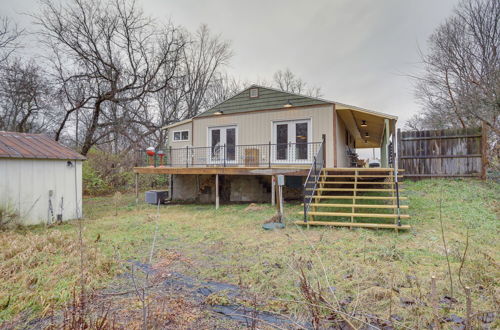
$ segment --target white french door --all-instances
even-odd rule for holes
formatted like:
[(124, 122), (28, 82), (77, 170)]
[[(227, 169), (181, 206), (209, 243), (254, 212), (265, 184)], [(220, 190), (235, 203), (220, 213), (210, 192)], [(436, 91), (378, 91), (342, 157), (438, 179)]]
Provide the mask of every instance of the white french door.
[(309, 142), (311, 142), (311, 120), (295, 120), (293, 121), (282, 121), (273, 123), (273, 161), (277, 163), (308, 163), (311, 161), (310, 148)]
[(237, 126), (225, 126), (223, 127), (210, 127), (208, 130), (208, 146), (210, 147), (208, 151), (208, 157), (209, 163), (214, 164), (231, 163), (235, 163), (237, 159), (236, 155), (237, 133)]

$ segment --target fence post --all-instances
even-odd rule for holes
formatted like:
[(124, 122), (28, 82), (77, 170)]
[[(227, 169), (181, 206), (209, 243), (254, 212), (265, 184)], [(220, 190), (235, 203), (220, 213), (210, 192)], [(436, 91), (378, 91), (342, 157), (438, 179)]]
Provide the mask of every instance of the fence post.
[(271, 143), (269, 140), (268, 147), (268, 167), (271, 168)]
[(190, 147), (186, 146), (186, 167), (189, 167), (189, 148)]
[(488, 149), (487, 144), (488, 133), (488, 129), (484, 121), (482, 122), (481, 137), (481, 159), (482, 163), (481, 172), (481, 179), (485, 181), (487, 174), (487, 170), (488, 160), (487, 153)]
[(223, 161), (224, 167), (226, 167), (226, 144), (224, 144), (223, 147), (223, 158), (224, 156)]

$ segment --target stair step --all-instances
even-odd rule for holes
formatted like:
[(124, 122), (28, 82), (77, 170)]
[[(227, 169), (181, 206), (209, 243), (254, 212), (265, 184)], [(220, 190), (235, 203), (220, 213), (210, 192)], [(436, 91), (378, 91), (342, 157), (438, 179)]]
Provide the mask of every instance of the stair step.
[[(352, 167), (348, 168), (323, 168), (323, 171), (349, 171), (368, 172), (394, 172), (394, 168), (361, 168)], [(402, 169), (398, 169), (398, 172), (403, 172), (406, 170)]]
[[(396, 192), (396, 190), (394, 189), (387, 189), (379, 188), (381, 189), (373, 188), (318, 188), (315, 190), (320, 191), (349, 191), (368, 192)], [(315, 188), (307, 188), (304, 190), (312, 190)], [(404, 189), (399, 189), (400, 192), (404, 191)]]
[[(355, 199), (359, 199), (378, 200), (393, 200), (397, 199), (397, 197), (387, 196), (306, 196), (306, 198), (321, 199), (350, 199), (350, 200)], [(400, 200), (407, 200), (407, 197), (399, 197)]]
[(385, 184), (392, 185), (395, 183), (393, 182), (375, 182), (357, 181), (358, 182), (352, 181), (325, 181), (327, 182), (322, 182), (322, 184), (358, 184), (369, 185), (367, 184), (374, 185)]
[[(397, 214), (390, 214), (368, 213), (363, 213), (341, 212), (326, 212), (314, 211), (310, 211), (309, 210), (308, 215), (319, 216), (329, 216), (356, 217), (379, 218), (398, 218)], [(399, 215), (400, 218), (409, 218), (411, 217), (407, 214), (403, 214)], [(302, 214), (303, 216), (303, 212), (298, 212), (298, 214)]]
[(403, 225), (399, 226), (395, 224), (389, 224), (367, 223), (359, 223), (339, 222), (317, 221), (310, 221), (306, 222), (302, 221), (295, 221), (294, 224), (301, 225), (314, 225), (327, 226), (350, 227), (373, 228), (392, 229), (396, 229), (407, 230), (411, 229), (411, 225)]
[[(397, 205), (387, 205), (367, 204), (340, 204), (320, 203), (312, 203), (309, 205), (317, 207), (340, 207), (353, 208), (351, 207), (358, 208), (373, 208), (392, 209), (398, 209)], [(400, 205), (401, 210), (402, 209), (408, 209), (408, 205)]]
[[(395, 176), (393, 175), (357, 175), (351, 174), (341, 175), (321, 174), (320, 177), (326, 177), (341, 178), (350, 177), (355, 178), (353, 177), (364, 178), (392, 178)], [(398, 175), (398, 178), (402, 178), (405, 176), (401, 175)]]

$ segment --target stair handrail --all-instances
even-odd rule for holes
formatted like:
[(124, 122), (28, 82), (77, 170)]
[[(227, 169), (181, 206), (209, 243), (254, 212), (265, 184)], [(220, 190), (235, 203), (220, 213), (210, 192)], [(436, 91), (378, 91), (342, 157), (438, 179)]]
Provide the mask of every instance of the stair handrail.
[[(318, 184), (320, 175), (325, 165), (325, 136), (323, 135), (321, 144), (319, 149), (316, 155), (314, 156), (312, 165), (310, 169), (307, 177), (304, 184), (304, 222), (307, 222), (308, 217), (307, 215), (314, 195)], [(312, 189), (313, 190), (309, 190), (310, 194), (308, 197), (308, 188), (309, 183), (314, 179), (314, 183)]]

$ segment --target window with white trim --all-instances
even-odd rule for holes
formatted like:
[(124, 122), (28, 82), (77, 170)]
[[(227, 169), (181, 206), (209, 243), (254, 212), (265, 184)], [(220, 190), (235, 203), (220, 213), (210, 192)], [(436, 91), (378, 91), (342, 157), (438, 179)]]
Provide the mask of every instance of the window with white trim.
[(173, 134), (173, 140), (176, 141), (188, 141), (189, 139), (189, 131), (185, 130), (186, 131), (174, 131)]

